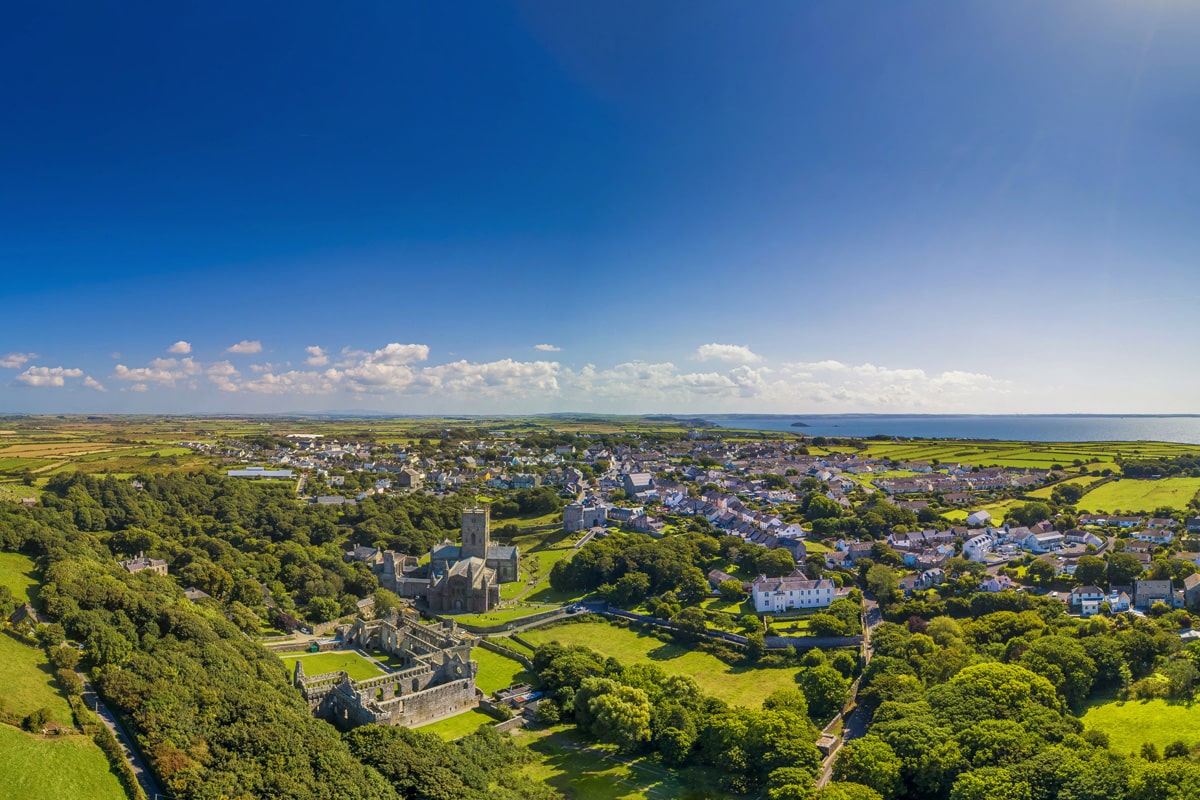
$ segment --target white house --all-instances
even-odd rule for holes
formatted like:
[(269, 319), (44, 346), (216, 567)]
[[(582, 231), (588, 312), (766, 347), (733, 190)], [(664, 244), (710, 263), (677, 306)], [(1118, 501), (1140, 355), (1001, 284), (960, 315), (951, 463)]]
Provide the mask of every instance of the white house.
[(963, 557), (969, 560), (979, 562), (985, 561), (986, 555), (993, 549), (995, 542), (994, 537), (988, 533), (981, 533), (967, 540), (963, 546)]
[(801, 574), (794, 573), (790, 576), (779, 578), (768, 578), (760, 575), (751, 585), (756, 611), (777, 613), (796, 608), (816, 608), (829, 606), (834, 598), (834, 582), (829, 579), (810, 580)]
[(966, 523), (969, 525), (985, 525), (989, 523), (992, 518), (989, 512), (985, 510), (977, 510), (969, 514), (966, 519)]
[(1056, 531), (1042, 533), (1030, 533), (1021, 542), (1023, 547), (1031, 552), (1038, 553), (1045, 553), (1055, 549), (1061, 548), (1064, 538), (1062, 534)]

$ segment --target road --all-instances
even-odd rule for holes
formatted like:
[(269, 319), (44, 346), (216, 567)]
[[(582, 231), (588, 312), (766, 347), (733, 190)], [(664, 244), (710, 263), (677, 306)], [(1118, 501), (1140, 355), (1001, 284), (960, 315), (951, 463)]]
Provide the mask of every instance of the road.
[[(823, 760), (816, 784), (816, 788), (822, 788), (831, 780), (833, 765), (842, 746), (846, 742), (865, 735), (869, 721), (868, 716), (856, 710), (841, 718), (842, 726), (841, 732), (829, 753)], [(872, 629), (883, 620), (878, 604), (873, 598), (864, 595), (864, 618), (862, 652), (864, 666), (869, 663), (871, 655), (870, 637)], [(857, 695), (861, 681), (861, 677), (852, 684), (850, 698), (846, 706), (857, 706)], [(826, 729), (834, 726), (838, 720), (836, 718)]]
[(131, 745), (131, 741), (124, 731), (113, 712), (94, 690), (87, 678), (81, 673), (77, 673), (83, 682), (82, 698), (86, 706), (95, 711), (97, 715), (115, 736), (138, 782), (148, 798), (166, 797), (137, 751)]

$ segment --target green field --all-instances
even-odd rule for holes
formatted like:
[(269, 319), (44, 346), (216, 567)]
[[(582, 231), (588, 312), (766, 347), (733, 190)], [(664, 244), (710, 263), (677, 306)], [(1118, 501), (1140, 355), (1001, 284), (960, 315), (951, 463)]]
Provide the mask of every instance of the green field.
[(0, 552), (0, 584), (8, 587), (19, 602), (28, 602), (36, 592), (32, 591), (37, 584), (37, 580), (34, 561), (27, 556), (18, 553)]
[(1082, 717), (1085, 727), (1100, 730), (1109, 735), (1111, 750), (1122, 753), (1137, 753), (1144, 742), (1151, 742), (1161, 750), (1167, 745), (1181, 740), (1190, 746), (1200, 744), (1200, 710), (1191, 704), (1155, 699), (1153, 700), (1105, 701), (1091, 704)]
[(480, 647), (472, 649), (471, 657), (479, 664), (475, 685), (487, 696), (498, 690), (506, 688), (516, 683), (528, 682), (530, 676), (525, 675), (525, 670), (522, 664), (514, 660)]
[(1148, 513), (1159, 507), (1169, 507), (1180, 510), (1186, 509), (1188, 503), (1200, 490), (1200, 478), (1182, 477), (1171, 477), (1157, 480), (1124, 479), (1110, 482), (1087, 493), (1077, 505), (1082, 511), (1115, 513), (1117, 510)]
[(296, 661), (301, 661), (306, 675), (311, 676), (333, 672), (344, 671), (354, 680), (365, 680), (379, 676), (385, 673), (369, 661), (352, 651), (335, 651), (326, 653), (287, 655), (279, 656), (291, 675)]
[(662, 800), (702, 795), (689, 793), (677, 774), (646, 758), (618, 758), (612, 748), (585, 741), (564, 727), (536, 731), (523, 731), (517, 734), (517, 741), (537, 755), (539, 760), (522, 768), (532, 782), (547, 784), (560, 792), (570, 800)]
[(70, 709), (55, 683), (53, 677), (53, 670), (43, 650), (19, 642), (5, 634), (0, 634), (0, 704), (22, 717), (40, 708), (49, 708), (54, 719), (69, 726), (73, 719)]
[(1055, 487), (1067, 484), (1077, 485), (1086, 489), (1091, 486), (1100, 481), (1105, 480), (1103, 476), (1092, 476), (1088, 476), (1073, 478), (1063, 481), (1028, 492), (1029, 496), (1045, 499), (1049, 499), (1054, 491)]
[(0, 725), (0, 792), (4, 797), (25, 800), (62, 800), (66, 798), (87, 798), (91, 800), (123, 800), (127, 797), (118, 779), (111, 771), (105, 755), (87, 736), (75, 735), (43, 738), (27, 734), (10, 726)]
[(446, 740), (454, 740), (474, 732), (480, 725), (496, 723), (496, 719), (476, 708), (462, 713), (418, 728), (422, 732), (435, 734)]
[(694, 678), (703, 690), (732, 704), (756, 707), (776, 688), (795, 688), (796, 668), (760, 668), (731, 666), (715, 656), (665, 641), (649, 633), (616, 626), (605, 622), (583, 622), (566, 624), (531, 630), (521, 634), (523, 638), (536, 645), (557, 641), (565, 645), (581, 644), (627, 664), (642, 662), (654, 663), (668, 673), (685, 675)]

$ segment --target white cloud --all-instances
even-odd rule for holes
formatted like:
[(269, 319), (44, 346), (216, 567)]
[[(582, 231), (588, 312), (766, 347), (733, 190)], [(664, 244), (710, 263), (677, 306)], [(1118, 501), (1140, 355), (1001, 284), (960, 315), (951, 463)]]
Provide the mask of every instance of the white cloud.
[(186, 341), (180, 340), (171, 345), (168, 349), (167, 352), (174, 354), (185, 355), (191, 353), (192, 345)]
[[(139, 393), (148, 391), (149, 386), (148, 388), (147, 384), (142, 383), (138, 383), (130, 386), (127, 390), (134, 392), (139, 392)], [(122, 391), (126, 391), (123, 388)]]
[(144, 383), (156, 383), (166, 386), (174, 386), (178, 380), (202, 374), (203, 367), (190, 356), (182, 359), (168, 358), (158, 358), (151, 361), (147, 367), (132, 368), (122, 364), (117, 364), (111, 377), (117, 380)]
[(243, 340), (227, 348), (226, 352), (234, 354), (255, 354), (262, 351), (262, 345), (260, 341), (256, 340)]
[(748, 347), (741, 345), (711, 343), (699, 346), (694, 355), (700, 360), (714, 360), (739, 363), (743, 364), (756, 363), (762, 360), (761, 356), (752, 352)]
[(87, 388), (102, 392), (107, 391), (105, 387), (97, 380), (90, 376), (85, 376), (82, 385)]
[(562, 348), (551, 344), (536, 344), (533, 349), (544, 352), (560, 352)]
[(17, 376), (15, 380), (26, 385), (36, 387), (61, 387), (65, 385), (65, 378), (78, 378), (83, 376), (83, 370), (75, 368), (32, 366)]
[(305, 362), (310, 366), (321, 367), (328, 365), (329, 359), (324, 349), (319, 346), (311, 346), (304, 348), (309, 355)]
[(25, 353), (13, 352), (0, 357), (0, 368), (18, 369), (31, 360), (38, 357), (36, 353)]

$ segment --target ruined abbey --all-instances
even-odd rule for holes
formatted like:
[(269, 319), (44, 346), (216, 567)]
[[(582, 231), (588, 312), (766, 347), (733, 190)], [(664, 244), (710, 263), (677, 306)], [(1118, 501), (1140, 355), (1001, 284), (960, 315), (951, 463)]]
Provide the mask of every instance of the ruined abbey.
[(472, 636), (456, 629), (455, 625), (429, 626), (420, 624), (418, 614), (410, 609), (393, 612), (385, 619), (367, 621), (359, 618), (343, 636), (343, 646), (366, 650), (380, 650), (402, 660), (402, 668), (390, 674), (357, 682), (343, 672), (306, 676), (300, 661), (295, 664), (294, 684), (302, 693), (314, 714), (343, 728), (369, 723), (414, 726), (475, 707), (477, 700), (475, 684), (476, 663), (470, 659)]

